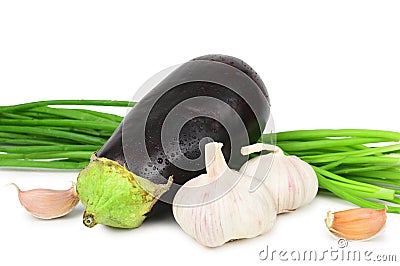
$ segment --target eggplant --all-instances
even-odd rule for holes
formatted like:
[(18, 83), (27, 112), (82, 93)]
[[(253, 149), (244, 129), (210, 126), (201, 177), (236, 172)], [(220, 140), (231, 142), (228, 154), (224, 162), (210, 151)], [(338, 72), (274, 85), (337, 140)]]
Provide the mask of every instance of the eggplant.
[[(98, 223), (119, 227), (131, 228), (139, 226), (151, 209), (160, 211), (173, 202), (173, 198), (180, 186), (189, 180), (205, 172), (204, 150), (205, 144), (215, 141), (223, 143), (223, 152), (230, 168), (239, 169), (247, 159), (240, 154), (241, 147), (255, 143), (260, 137), (268, 121), (270, 113), (270, 104), (267, 90), (259, 75), (245, 62), (235, 57), (223, 55), (205, 55), (191, 60), (181, 65), (166, 77), (147, 93), (129, 112), (111, 137), (93, 157), (92, 161), (80, 174), (78, 178), (77, 191), (86, 209), (84, 216), (84, 224), (90, 227)], [(123, 214), (112, 213), (113, 206), (102, 206), (92, 207), (99, 202), (116, 202), (124, 200), (117, 195), (141, 195), (142, 199), (152, 193), (152, 197), (147, 202), (145, 207), (139, 206), (144, 202), (129, 203)], [(109, 180), (122, 177), (130, 181), (127, 190), (121, 189), (122, 185)], [(141, 185), (147, 188), (147, 193), (137, 188)], [(170, 176), (173, 180), (173, 184), (167, 181)], [(125, 222), (130, 219), (135, 223)], [(131, 189), (132, 183), (136, 190)]]

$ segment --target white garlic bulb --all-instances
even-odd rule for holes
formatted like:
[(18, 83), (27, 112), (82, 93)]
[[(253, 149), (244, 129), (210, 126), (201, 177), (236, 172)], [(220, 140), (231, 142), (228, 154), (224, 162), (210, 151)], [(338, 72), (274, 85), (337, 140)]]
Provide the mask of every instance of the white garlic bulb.
[(262, 181), (264, 185), (268, 188), (275, 202), (275, 206), (278, 214), (295, 210), (310, 203), (316, 196), (318, 189), (318, 180), (315, 172), (310, 165), (295, 156), (286, 156), (279, 147), (266, 144), (259, 143), (242, 148), (242, 154), (245, 155), (266, 150), (272, 151), (271, 153), (253, 158), (247, 162), (241, 167), (240, 172), (246, 175), (254, 177)]
[(194, 238), (201, 244), (208, 247), (215, 247), (220, 246), (231, 240), (256, 237), (270, 230), (274, 225), (276, 218), (276, 212), (273, 200), (268, 190), (265, 186), (261, 187), (253, 192), (249, 191), (250, 185), (252, 178), (229, 168), (226, 163), (221, 150), (223, 144), (219, 143), (208, 143), (205, 147), (205, 157), (207, 174), (201, 175), (189, 181), (181, 187), (174, 198), (173, 209), (173, 213), (176, 220), (183, 230), (188, 234)]

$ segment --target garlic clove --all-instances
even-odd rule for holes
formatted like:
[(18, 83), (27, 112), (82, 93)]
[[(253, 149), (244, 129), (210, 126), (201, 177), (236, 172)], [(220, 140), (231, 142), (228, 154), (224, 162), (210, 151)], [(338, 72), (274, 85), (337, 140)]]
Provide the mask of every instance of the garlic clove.
[(75, 187), (75, 183), (72, 182), (72, 185), (70, 189), (64, 190), (38, 189), (29, 190), (25, 191), (20, 190), (16, 184), (12, 184), (17, 188), (19, 200), (22, 206), (30, 213), (34, 216), (41, 219), (51, 219), (60, 217), (65, 215), (72, 211), (72, 210), (77, 204), (79, 200)]
[(367, 208), (357, 208), (353, 209), (347, 210), (333, 213), (328, 211), (325, 221), (326, 226), (331, 233), (337, 237), (346, 239), (347, 240), (367, 240), (372, 238), (382, 231), (386, 223), (386, 209), (382, 209), (378, 210)]

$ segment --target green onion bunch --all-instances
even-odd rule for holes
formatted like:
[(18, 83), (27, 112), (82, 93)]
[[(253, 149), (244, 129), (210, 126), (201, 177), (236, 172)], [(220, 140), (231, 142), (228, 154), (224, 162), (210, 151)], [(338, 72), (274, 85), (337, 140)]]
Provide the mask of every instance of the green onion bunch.
[[(287, 154), (297, 156), (312, 166), (317, 175), (321, 193), (330, 193), (359, 206), (377, 209), (386, 208), (388, 212), (400, 213), (400, 133), (380, 130), (350, 129), (321, 129), (317, 130), (300, 130), (276, 133), (277, 145)], [(96, 100), (56, 100), (27, 103), (18, 105), (0, 107), (0, 167), (21, 167), (80, 170), (87, 165), (92, 154), (104, 144), (124, 118), (109, 112), (92, 111), (89, 106), (132, 107), (135, 103), (124, 101)], [(271, 139), (271, 136), (265, 136), (261, 139)]]

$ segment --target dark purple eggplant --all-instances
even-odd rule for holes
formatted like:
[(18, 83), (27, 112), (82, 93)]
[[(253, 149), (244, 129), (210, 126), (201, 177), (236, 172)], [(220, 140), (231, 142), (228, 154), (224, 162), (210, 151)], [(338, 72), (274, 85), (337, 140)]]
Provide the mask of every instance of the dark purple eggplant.
[[(214, 141), (223, 143), (223, 153), (231, 168), (238, 169), (247, 159), (240, 154), (240, 148), (256, 142), (260, 137), (268, 121), (270, 110), (268, 94), (264, 84), (256, 72), (247, 64), (241, 60), (234, 57), (222, 55), (207, 55), (196, 58), (181, 65), (160, 82), (137, 103), (128, 113), (121, 124), (103, 147), (95, 154), (95, 158), (105, 158), (122, 166), (128, 171), (155, 184), (166, 184), (168, 177), (172, 176), (174, 183), (164, 195), (160, 198), (159, 202), (170, 203), (180, 186), (189, 180), (205, 172), (205, 165), (203, 153), (205, 144)], [(84, 218), (93, 220), (94, 214), (85, 213)], [(130, 227), (113, 223), (107, 225), (121, 227)], [(154, 210), (162, 209), (155, 206)], [(92, 167), (90, 163), (88, 168)]]

